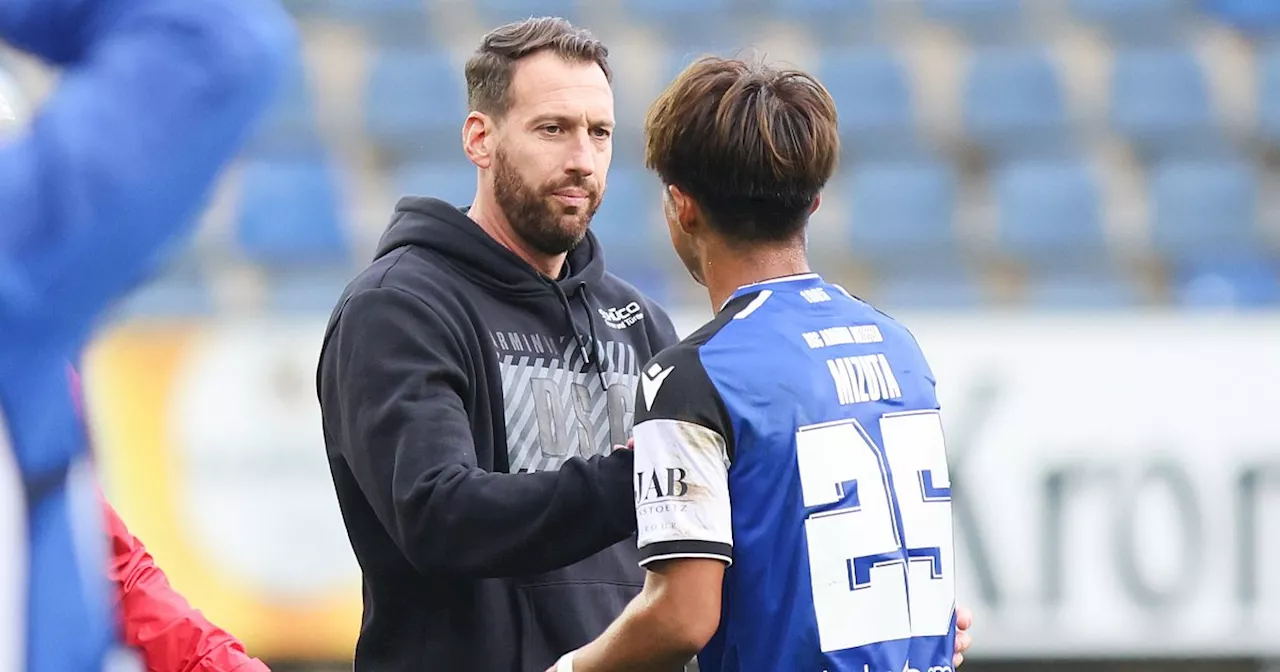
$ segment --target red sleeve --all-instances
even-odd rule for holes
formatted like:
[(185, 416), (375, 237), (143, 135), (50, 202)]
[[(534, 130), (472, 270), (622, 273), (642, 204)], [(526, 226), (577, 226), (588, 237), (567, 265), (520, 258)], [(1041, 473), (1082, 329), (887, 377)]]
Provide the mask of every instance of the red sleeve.
[(242, 644), (228, 633), (211, 623), (170, 586), (165, 575), (138, 539), (132, 535), (109, 503), (103, 499), (111, 545), (109, 577), (116, 586), (125, 643), (139, 651), (149, 672), (270, 672), (262, 662), (248, 656)]

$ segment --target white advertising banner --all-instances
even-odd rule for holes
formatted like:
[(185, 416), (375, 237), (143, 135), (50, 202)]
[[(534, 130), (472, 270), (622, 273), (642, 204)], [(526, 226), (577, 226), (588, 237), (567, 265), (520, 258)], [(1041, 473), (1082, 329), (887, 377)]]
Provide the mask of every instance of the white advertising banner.
[[(900, 316), (919, 340), (934, 370), (946, 426), (954, 501), (960, 602), (976, 610), (978, 651), (985, 657), (1210, 656), (1280, 656), (1280, 316), (1138, 316), (1071, 314), (1048, 316), (972, 314)], [(682, 318), (681, 330), (695, 327), (702, 314)]]
[[(1280, 656), (1280, 316), (1072, 315), (900, 315), (917, 336), (936, 375), (947, 435), (957, 534), (956, 563), (961, 602), (977, 612), (976, 652), (980, 657)], [(229, 322), (164, 328), (124, 327), (102, 342), (92, 360), (94, 410), (114, 501), (191, 600), (265, 654), (304, 656), (348, 655), (359, 623), (359, 576), (342, 527), (325, 461), (313, 376), (323, 319)], [(706, 313), (677, 315), (682, 334), (699, 326)]]

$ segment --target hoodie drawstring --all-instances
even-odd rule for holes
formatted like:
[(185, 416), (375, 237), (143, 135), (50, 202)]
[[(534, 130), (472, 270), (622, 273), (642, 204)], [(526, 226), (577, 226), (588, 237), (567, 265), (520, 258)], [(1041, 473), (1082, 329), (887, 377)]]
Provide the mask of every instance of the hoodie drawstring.
[(601, 383), (602, 390), (607, 390), (608, 386), (605, 381), (603, 364), (599, 355), (599, 343), (590, 303), (587, 294), (587, 286), (583, 283), (578, 294), (587, 316), (590, 343), (592, 352), (596, 353), (596, 357), (589, 361), (593, 362)]
[(582, 333), (579, 329), (574, 318), (571, 305), (568, 297), (556, 282), (547, 280), (559, 300), (573, 332), (578, 346), (587, 364), (594, 367), (600, 380), (603, 389), (607, 389), (603, 367), (596, 354), (598, 344), (594, 322), (591, 318), (590, 305), (587, 300), (585, 285), (580, 287), (581, 292), (579, 296), (587, 312), (589, 336)]

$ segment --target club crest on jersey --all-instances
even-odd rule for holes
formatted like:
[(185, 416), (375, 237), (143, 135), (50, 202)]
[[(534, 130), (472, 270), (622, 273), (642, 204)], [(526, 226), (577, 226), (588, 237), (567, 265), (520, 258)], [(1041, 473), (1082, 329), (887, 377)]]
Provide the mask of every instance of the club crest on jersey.
[(608, 327), (619, 330), (625, 329), (644, 319), (642, 309), (638, 302), (633, 301), (622, 307), (604, 308), (597, 309)]

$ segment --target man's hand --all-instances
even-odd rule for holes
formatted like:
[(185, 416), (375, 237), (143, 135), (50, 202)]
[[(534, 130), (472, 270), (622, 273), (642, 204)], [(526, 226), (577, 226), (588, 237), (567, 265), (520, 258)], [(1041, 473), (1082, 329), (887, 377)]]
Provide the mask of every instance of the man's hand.
[(955, 651), (953, 659), (953, 667), (957, 668), (963, 663), (964, 657), (964, 652), (968, 650), (973, 642), (967, 631), (972, 625), (973, 621), (973, 615), (972, 611), (966, 608), (958, 606), (956, 610), (956, 621), (957, 633), (955, 641)]

